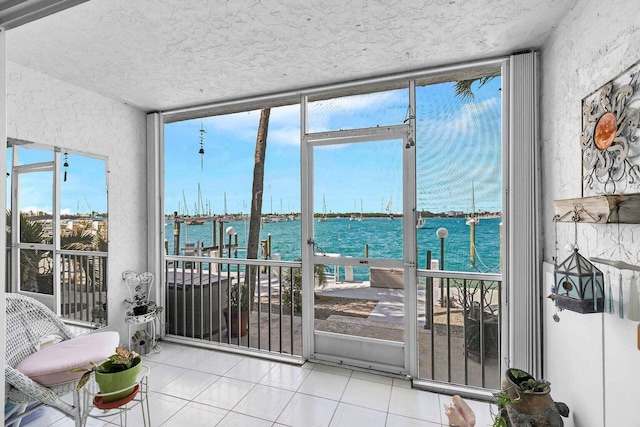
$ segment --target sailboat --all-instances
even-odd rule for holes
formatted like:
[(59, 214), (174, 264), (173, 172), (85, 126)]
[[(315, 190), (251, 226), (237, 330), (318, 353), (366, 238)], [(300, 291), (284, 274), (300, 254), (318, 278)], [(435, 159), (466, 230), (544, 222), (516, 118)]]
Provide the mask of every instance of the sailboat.
[(416, 223), (416, 227), (417, 229), (421, 229), (425, 227), (426, 222), (425, 218), (423, 218), (420, 211), (419, 210)]
[(204, 223), (204, 219), (200, 218), (202, 213), (203, 215), (204, 213), (204, 208), (202, 202), (202, 197), (201, 192), (200, 183), (198, 183), (198, 201), (196, 205), (194, 206), (195, 208), (195, 214), (196, 218), (191, 219), (186, 223), (189, 225), (203, 225)]
[(394, 216), (392, 212), (392, 197), (391, 197), (387, 205), (386, 209), (388, 213), (388, 219), (390, 220), (394, 220)]
[(474, 184), (472, 180), (472, 212), (471, 214), (468, 218), (467, 216), (466, 225), (470, 225), (472, 224), (476, 225), (480, 225), (480, 218), (476, 216), (475, 207), (475, 195)]
[(326, 206), (325, 197), (323, 194), (323, 216), (318, 218), (318, 222), (325, 222), (327, 221), (326, 212)]

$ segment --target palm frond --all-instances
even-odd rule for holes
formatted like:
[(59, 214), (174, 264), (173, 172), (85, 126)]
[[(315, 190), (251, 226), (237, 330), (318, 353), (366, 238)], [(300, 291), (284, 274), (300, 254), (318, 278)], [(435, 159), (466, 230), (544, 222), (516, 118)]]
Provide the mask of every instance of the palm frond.
[(474, 99), (475, 95), (472, 88), (473, 83), (478, 82), (477, 90), (479, 89), (497, 76), (485, 76), (478, 78), (472, 79), (468, 79), (456, 81), (455, 86), (455, 95), (463, 100), (467, 100)]

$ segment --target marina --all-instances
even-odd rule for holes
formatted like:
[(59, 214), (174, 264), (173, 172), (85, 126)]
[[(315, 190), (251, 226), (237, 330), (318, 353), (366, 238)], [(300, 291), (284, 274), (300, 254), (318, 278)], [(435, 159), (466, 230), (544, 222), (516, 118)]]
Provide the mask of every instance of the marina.
[[(446, 270), (455, 271), (499, 273), (500, 253), (500, 239), (501, 217), (483, 217), (481, 227), (474, 227), (475, 244), (471, 244), (470, 229), (467, 218), (422, 217), (422, 228), (416, 228), (418, 261), (418, 268), (426, 268), (426, 257), (429, 250), (433, 259), (440, 259), (440, 240), (436, 235), (436, 229), (443, 227), (449, 231), (445, 242)], [(386, 216), (373, 218), (367, 217), (365, 221), (353, 221), (347, 215), (340, 218), (332, 217), (328, 221), (316, 222), (314, 239), (319, 249), (327, 253), (335, 253), (345, 256), (362, 257), (366, 253), (371, 258), (402, 258), (402, 220), (389, 221)], [(235, 234), (232, 241), (232, 257), (244, 258), (249, 225), (248, 220), (232, 219), (220, 226), (220, 222), (209, 219), (198, 225), (190, 225), (185, 222), (180, 223), (180, 242), (178, 255), (186, 255), (185, 250), (190, 251), (187, 255), (194, 255), (193, 248), (199, 244), (202, 248), (201, 255), (210, 255), (208, 248), (218, 248), (215, 242), (220, 240), (219, 230), (230, 226), (234, 228)], [(263, 241), (270, 240), (271, 256), (277, 256), (282, 260), (292, 261), (301, 258), (301, 224), (299, 218), (292, 217), (275, 221), (263, 221), (260, 237)], [(167, 254), (175, 254), (173, 237), (173, 223), (166, 223)], [(224, 257), (229, 255), (228, 241), (225, 241)], [(358, 277), (364, 273), (356, 268), (354, 274)], [(476, 254), (472, 263), (470, 248)], [(366, 247), (360, 242), (366, 242)], [(362, 280), (367, 278), (360, 276)]]

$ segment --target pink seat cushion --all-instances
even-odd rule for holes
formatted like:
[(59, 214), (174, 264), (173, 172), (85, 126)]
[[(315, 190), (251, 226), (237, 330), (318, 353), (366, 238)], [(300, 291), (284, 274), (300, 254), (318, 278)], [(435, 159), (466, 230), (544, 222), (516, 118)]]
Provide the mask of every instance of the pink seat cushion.
[(15, 368), (37, 382), (45, 386), (54, 386), (78, 380), (85, 372), (68, 372), (72, 369), (82, 367), (91, 367), (90, 362), (100, 363), (114, 353), (116, 348), (119, 344), (119, 333), (111, 331), (88, 334), (76, 337), (42, 349), (21, 361)]

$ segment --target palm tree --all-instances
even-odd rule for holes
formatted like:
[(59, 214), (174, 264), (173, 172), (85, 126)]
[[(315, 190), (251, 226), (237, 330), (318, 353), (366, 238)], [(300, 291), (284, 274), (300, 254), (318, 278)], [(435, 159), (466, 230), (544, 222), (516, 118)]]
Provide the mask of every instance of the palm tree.
[[(265, 157), (267, 146), (267, 138), (270, 114), (270, 108), (261, 110), (257, 135), (254, 162), (251, 208), (248, 239), (247, 240), (247, 259), (257, 259), (258, 255), (262, 208), (264, 181), (264, 171)], [(253, 291), (255, 284), (255, 275), (256, 271), (255, 267), (249, 267), (249, 273), (245, 275), (245, 281), (249, 286), (249, 295), (253, 295)]]
[(480, 89), (483, 85), (487, 83), (496, 77), (495, 75), (491, 76), (486, 76), (478, 78), (473, 79), (469, 79), (456, 81), (455, 86), (455, 95), (459, 97), (464, 100), (469, 100), (475, 98), (475, 96), (472, 90), (472, 84), (477, 81), (479, 84), (477, 89)]

